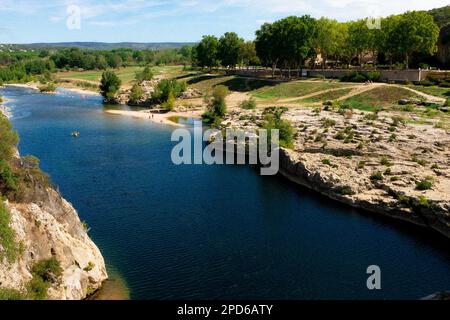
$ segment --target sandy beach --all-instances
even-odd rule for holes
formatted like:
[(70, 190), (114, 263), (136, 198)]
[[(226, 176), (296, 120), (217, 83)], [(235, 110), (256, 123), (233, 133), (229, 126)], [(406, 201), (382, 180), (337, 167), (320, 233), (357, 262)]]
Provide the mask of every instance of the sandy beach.
[(155, 113), (151, 113), (150, 110), (135, 111), (127, 110), (106, 110), (106, 114), (107, 113), (114, 115), (126, 116), (150, 121), (156, 123), (180, 127), (184, 127), (186, 125), (180, 124), (170, 120), (170, 118), (176, 117), (191, 118), (196, 118), (200, 119), (201, 117), (202, 111), (173, 112), (168, 113), (164, 114)]

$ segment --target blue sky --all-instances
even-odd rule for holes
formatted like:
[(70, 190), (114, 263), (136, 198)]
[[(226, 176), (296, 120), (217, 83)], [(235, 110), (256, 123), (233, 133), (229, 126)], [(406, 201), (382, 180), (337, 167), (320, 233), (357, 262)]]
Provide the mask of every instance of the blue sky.
[[(264, 22), (270, 22), (285, 16), (309, 14), (315, 17), (328, 16), (342, 21), (371, 16), (384, 16), (409, 10), (429, 9), (450, 4), (450, 0), (295, 0), (45, 0), (0, 0), (0, 43), (62, 42), (69, 41), (93, 41), (116, 42), (128, 41), (139, 42), (190, 42), (199, 40), (203, 34), (220, 35), (227, 31), (234, 31), (247, 39), (253, 39), (255, 30)], [(68, 28), (67, 22), (73, 22), (78, 10), (80, 14), (80, 29)]]

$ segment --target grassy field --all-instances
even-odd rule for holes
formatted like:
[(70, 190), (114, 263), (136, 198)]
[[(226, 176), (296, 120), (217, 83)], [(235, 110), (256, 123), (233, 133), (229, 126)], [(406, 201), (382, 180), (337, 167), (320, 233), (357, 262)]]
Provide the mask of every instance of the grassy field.
[(404, 99), (421, 98), (414, 93), (406, 89), (395, 87), (379, 87), (344, 100), (343, 103), (348, 105), (355, 109), (370, 111), (372, 111), (379, 107), (385, 108), (389, 108), (397, 104), (400, 99)]
[(251, 78), (235, 76), (217, 75), (204, 75), (198, 75), (188, 78), (187, 82), (190, 86), (192, 88), (199, 90), (204, 93), (210, 93), (215, 86), (219, 85), (223, 85), (227, 87), (231, 91), (244, 92), (248, 92), (259, 89), (263, 87), (276, 85), (278, 82), (262, 79)]
[[(62, 79), (73, 80), (79, 80), (94, 83), (99, 83), (102, 75), (103, 71), (71, 71), (69, 72), (62, 72), (57, 74), (58, 78)], [(134, 81), (136, 73), (142, 71), (143, 67), (136, 66), (132, 66), (113, 70), (118, 76), (122, 81), (123, 86), (129, 86)], [(168, 78), (177, 77), (188, 73), (183, 71), (183, 66), (160, 66), (156, 67), (151, 68), (156, 75), (161, 75)]]
[(301, 99), (299, 102), (315, 103), (328, 101), (333, 100), (335, 100), (349, 93), (354, 89), (350, 88), (342, 88), (344, 89), (339, 89), (323, 93), (309, 98)]
[(435, 96), (445, 98), (450, 98), (450, 88), (446, 88), (435, 86), (428, 86), (412, 85), (407, 86), (418, 91)]
[(322, 91), (330, 89), (336, 89), (348, 86), (348, 84), (338, 83), (340, 82), (316, 81), (301, 81), (295, 81), (282, 83), (274, 86), (268, 86), (260, 88), (252, 92), (253, 96), (260, 99), (277, 99), (299, 97), (319, 91)]

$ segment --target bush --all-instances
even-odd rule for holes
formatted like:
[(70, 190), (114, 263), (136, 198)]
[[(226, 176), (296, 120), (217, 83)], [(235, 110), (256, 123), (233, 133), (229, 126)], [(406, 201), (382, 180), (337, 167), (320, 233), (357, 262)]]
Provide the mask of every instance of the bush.
[(101, 93), (106, 100), (110, 102), (113, 101), (116, 94), (119, 90), (121, 85), (121, 81), (115, 73), (110, 71), (105, 71), (102, 75), (101, 83), (100, 87)]
[(164, 79), (158, 83), (152, 95), (153, 99), (162, 104), (168, 101), (171, 93), (175, 99), (179, 97), (182, 93), (186, 91), (187, 87), (186, 82), (179, 82), (174, 79), (170, 80), (168, 79)]
[(384, 157), (381, 158), (380, 163), (381, 165), (386, 166), (392, 166), (392, 164), (390, 160), (388, 158), (384, 156)]
[(416, 189), (422, 191), (428, 190), (432, 188), (433, 186), (433, 179), (430, 177), (428, 177), (416, 183)]
[(250, 99), (242, 101), (240, 105), (240, 108), (248, 110), (251, 110), (256, 109), (256, 101), (252, 98), (250, 98)]
[(53, 284), (58, 283), (62, 274), (63, 269), (61, 267), (59, 262), (54, 257), (49, 259), (40, 261), (34, 265), (31, 271), (33, 276), (32, 280), (28, 283), (27, 287), (28, 295), (33, 299), (37, 300), (41, 300), (46, 299), (47, 295), (48, 288)]
[(0, 261), (6, 258), (10, 262), (14, 262), (16, 259), (19, 252), (19, 247), (15, 240), (15, 234), (13, 229), (12, 229), (10, 224), (11, 220), (10, 214), (4, 205), (2, 201), (0, 201), (0, 245), (2, 249), (0, 252)]
[(136, 73), (136, 77), (135, 77), (137, 82), (140, 83), (144, 81), (149, 81), (153, 79), (154, 75), (153, 71), (151, 69), (149, 66), (146, 66), (142, 72), (138, 73)]
[(367, 78), (368, 80), (376, 82), (380, 80), (381, 76), (380, 72), (374, 71), (370, 71), (369, 73), (368, 71)]
[(365, 82), (369, 79), (368, 76), (358, 72), (349, 72), (341, 78), (341, 81), (352, 82)]
[(9, 301), (7, 300), (13, 301), (22, 300), (26, 300), (26, 295), (25, 295), (21, 292), (15, 289), (5, 288), (0, 288), (0, 301)]
[(139, 84), (134, 84), (130, 92), (130, 101), (132, 104), (136, 104), (141, 100), (143, 96), (143, 91)]
[(225, 115), (227, 111), (226, 100), (226, 96), (228, 95), (229, 91), (227, 87), (222, 85), (217, 85), (219, 86), (214, 87), (212, 98), (208, 101), (207, 111), (202, 118), (208, 123), (218, 122)]
[(378, 172), (374, 172), (370, 177), (370, 180), (373, 181), (382, 181), (384, 179), (383, 175), (380, 171), (376, 171)]
[(50, 286), (50, 283), (44, 281), (42, 278), (34, 276), (27, 285), (27, 292), (29, 297), (34, 300), (45, 300), (47, 297), (47, 292)]
[(268, 131), (268, 142), (271, 138), (271, 129), (279, 130), (279, 143), (280, 147), (292, 149), (294, 146), (294, 141), (295, 131), (290, 121), (282, 119), (282, 115), (288, 108), (282, 108), (272, 107), (264, 110), (264, 121), (262, 125), (262, 128)]
[(167, 101), (165, 102), (161, 105), (163, 109), (167, 111), (171, 111), (175, 108), (176, 100), (173, 92), (171, 91), (170, 90), (169, 95)]
[(17, 133), (13, 131), (11, 124), (7, 118), (0, 114), (0, 160), (4, 160), (7, 161), (11, 160), (14, 150), (14, 148), (17, 144), (19, 139)]
[(56, 85), (54, 83), (50, 82), (51, 83), (48, 83), (44, 85), (38, 87), (39, 91), (44, 93), (49, 92), (54, 92), (56, 89)]
[(13, 172), (11, 169), (10, 165), (5, 161), (4, 160), (0, 160), (0, 193), (7, 194), (12, 191), (17, 191), (18, 187), (18, 181), (17, 177)]

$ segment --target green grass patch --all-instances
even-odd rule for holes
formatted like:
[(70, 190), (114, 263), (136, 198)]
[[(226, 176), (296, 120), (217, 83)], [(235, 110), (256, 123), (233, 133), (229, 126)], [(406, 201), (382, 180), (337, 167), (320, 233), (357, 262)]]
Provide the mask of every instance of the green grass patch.
[(252, 92), (252, 96), (262, 99), (276, 99), (298, 97), (316, 92), (317, 91), (323, 91), (325, 90), (343, 88), (349, 85), (336, 82), (316, 81), (312, 82), (299, 80), (300, 81), (294, 81), (281, 83), (273, 86), (266, 86), (258, 89)]
[(10, 214), (2, 202), (0, 204), (0, 246), (3, 248), (0, 252), (0, 260), (3, 260), (5, 258), (10, 262), (14, 262), (17, 258), (18, 254), (20, 250), (20, 246), (16, 243), (14, 230), (12, 229), (10, 224), (11, 220)]
[(352, 88), (342, 88), (344, 89), (339, 89), (320, 94), (313, 97), (302, 99), (298, 102), (302, 102), (315, 103), (329, 101), (335, 100), (345, 95), (346, 95), (352, 91)]
[(383, 86), (384, 87), (378, 87), (347, 99), (342, 102), (342, 104), (347, 105), (355, 109), (367, 111), (374, 111), (380, 108), (378, 107), (389, 108), (397, 104), (399, 100), (404, 99), (421, 98), (413, 92), (403, 88)]
[(408, 87), (426, 94), (444, 98), (449, 98), (450, 96), (450, 88), (446, 88), (435, 86), (431, 86), (413, 85), (408, 85)]

